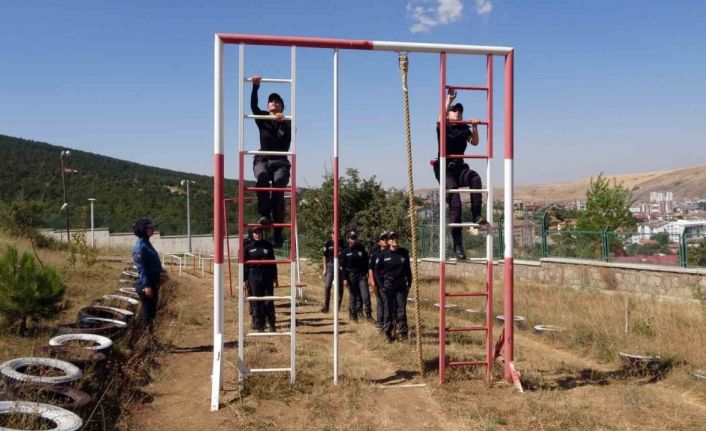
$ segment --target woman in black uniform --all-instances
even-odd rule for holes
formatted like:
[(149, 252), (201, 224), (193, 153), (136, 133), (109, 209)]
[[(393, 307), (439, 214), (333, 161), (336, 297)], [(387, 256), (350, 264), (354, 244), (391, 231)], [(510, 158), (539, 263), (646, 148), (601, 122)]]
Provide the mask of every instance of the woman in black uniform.
[(384, 324), (383, 328), (388, 342), (393, 341), (394, 321), (396, 317), (397, 332), (401, 340), (406, 340), (408, 336), (408, 327), (406, 315), (406, 308), (407, 298), (412, 282), (412, 275), (408, 250), (399, 246), (399, 235), (391, 231), (388, 236), (389, 247), (381, 252), (376, 259), (375, 268), (383, 274), (383, 289), (385, 305)]
[[(269, 296), (274, 296), (274, 289), (278, 286), (277, 267), (275, 263), (269, 263), (265, 264), (246, 264), (245, 269), (246, 277), (250, 292), (256, 297)], [(263, 238), (263, 233), (262, 228), (258, 227), (253, 230), (252, 240), (244, 250), (244, 257), (246, 262), (260, 260), (274, 260), (275, 258), (273, 247), (271, 243)], [(276, 321), (274, 303), (273, 301), (255, 301), (253, 311), (254, 329), (260, 332), (264, 331), (266, 321), (272, 333), (276, 331)]]

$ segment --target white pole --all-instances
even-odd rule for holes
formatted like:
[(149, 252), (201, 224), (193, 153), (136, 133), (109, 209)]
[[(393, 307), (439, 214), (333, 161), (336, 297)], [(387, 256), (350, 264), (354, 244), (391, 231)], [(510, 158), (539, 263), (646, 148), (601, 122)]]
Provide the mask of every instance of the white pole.
[[(339, 305), (339, 262), (338, 255), (334, 252), (333, 261), (333, 315), (334, 319), (333, 326), (333, 383), (337, 386), (339, 373), (338, 367), (339, 361)], [(338, 49), (334, 49), (333, 58), (333, 149), (334, 163), (338, 164), (339, 130), (339, 116), (338, 95), (339, 91), (338, 72)], [(338, 233), (338, 219), (334, 219), (334, 232)], [(334, 237), (334, 248), (338, 241), (338, 237)], [(334, 169), (335, 175), (339, 173)], [(334, 201), (334, 205), (339, 204)], [(339, 183), (335, 182), (336, 186)]]
[[(296, 375), (296, 298), (297, 292), (296, 281), (296, 276), (298, 268), (298, 260), (296, 260), (294, 264), (290, 265), (290, 309), (290, 330), (291, 334), (290, 339), (290, 383), (295, 383)], [(291, 107), (291, 114), (292, 118), (291, 123), (291, 150), (296, 156), (296, 46), (291, 46)], [(293, 187), (290, 199), (291, 206), (296, 204), (296, 191)], [(296, 220), (290, 220), (296, 229), (297, 224)], [(292, 179), (292, 184), (296, 185), (296, 177)], [(290, 237), (292, 232), (296, 235), (296, 230), (290, 230)], [(292, 258), (298, 259), (298, 255)], [(293, 240), (297, 241), (296, 236)], [(295, 175), (296, 173), (296, 164), (295, 166)]]
[(96, 199), (94, 198), (89, 198), (90, 204), (91, 227), (91, 239), (92, 247), (95, 248), (95, 243), (94, 222), (94, 203)]

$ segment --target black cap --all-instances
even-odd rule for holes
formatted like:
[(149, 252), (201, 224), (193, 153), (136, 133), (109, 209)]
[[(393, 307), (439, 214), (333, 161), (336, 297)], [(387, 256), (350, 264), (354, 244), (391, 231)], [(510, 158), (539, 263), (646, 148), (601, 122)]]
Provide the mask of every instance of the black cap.
[(272, 92), (268, 97), (268, 103), (273, 101), (277, 101), (278, 102), (284, 107), (284, 102), (281, 96), (277, 93)]
[(257, 226), (253, 228), (252, 229), (252, 233), (260, 232), (258, 233), (262, 234), (263, 232), (263, 228), (261, 226)]
[(464, 109), (463, 105), (460, 103), (456, 103), (450, 107), (450, 111), (459, 111), (462, 113)]
[(135, 235), (141, 238), (146, 237), (148, 228), (156, 229), (155, 225), (149, 218), (143, 217), (134, 222), (133, 229)]
[(399, 239), (399, 234), (396, 232), (392, 231), (388, 233), (388, 239), (392, 239), (394, 238)]
[(354, 229), (353, 229), (346, 233), (346, 238), (355, 239), (357, 239), (358, 234), (356, 230)]
[(380, 240), (387, 240), (389, 237), (389, 233), (388, 231), (384, 231), (380, 234), (379, 239)]

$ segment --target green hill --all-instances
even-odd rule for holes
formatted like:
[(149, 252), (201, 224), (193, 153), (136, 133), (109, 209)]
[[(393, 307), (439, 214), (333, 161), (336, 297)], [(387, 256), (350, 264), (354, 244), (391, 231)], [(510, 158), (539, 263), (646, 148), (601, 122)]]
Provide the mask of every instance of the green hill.
[[(88, 226), (88, 198), (95, 198), (96, 227), (107, 227), (116, 232), (129, 232), (134, 220), (141, 216), (148, 216), (154, 220), (162, 234), (177, 234), (186, 232), (185, 212), (186, 204), (185, 189), (178, 184), (183, 178), (197, 182), (190, 187), (191, 195), (192, 233), (212, 233), (212, 204), (213, 182), (212, 177), (153, 167), (82, 151), (14, 137), (0, 135), (0, 203), (16, 200), (36, 200), (42, 203), (47, 227), (63, 228), (65, 224), (64, 213), (60, 210), (63, 200), (60, 159), (60, 150), (70, 150), (71, 154), (65, 165), (79, 172), (67, 174), (67, 200), (69, 204), (72, 227)], [(236, 228), (236, 204), (230, 204), (229, 209), (229, 227), (234, 232)], [(237, 180), (226, 180), (225, 187), (227, 196), (235, 196), (237, 188)]]

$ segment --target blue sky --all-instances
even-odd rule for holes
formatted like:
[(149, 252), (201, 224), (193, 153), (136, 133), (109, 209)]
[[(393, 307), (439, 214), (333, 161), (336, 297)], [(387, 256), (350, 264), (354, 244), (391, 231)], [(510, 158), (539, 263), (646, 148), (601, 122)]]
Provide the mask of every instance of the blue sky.
[[(203, 2), (3, 1), (0, 5), (0, 132), (172, 169), (211, 175), (212, 165), (213, 33), (221, 32), (513, 46), (516, 50), (516, 179), (519, 184), (549, 183), (596, 175), (669, 169), (706, 163), (706, 29), (706, 3), (698, 1), (592, 1), (422, 0), (333, 2), (314, 0), (256, 2), (234, 1)], [(387, 186), (403, 187), (406, 180), (400, 82), (396, 53), (342, 51), (341, 56), (341, 166), (358, 168), (364, 176), (376, 175)], [(299, 185), (318, 185), (325, 169), (331, 165), (331, 50), (301, 49), (298, 54), (298, 119)], [(418, 188), (436, 184), (427, 161), (436, 153), (434, 126), (437, 113), (438, 56), (429, 54), (410, 55), (410, 89), (416, 180)], [(236, 175), (237, 48), (226, 49), (227, 174)], [(246, 50), (246, 73), (280, 78), (289, 76), (288, 49), (253, 47)], [(449, 82), (468, 85), (484, 83), (485, 59), (454, 57), (450, 59)], [(467, 116), (486, 117), (480, 97), (462, 94)], [(496, 97), (496, 154), (502, 155), (502, 88)], [(262, 92), (278, 91), (289, 101), (287, 87), (263, 86)], [(253, 124), (245, 131), (250, 148), (257, 145)], [(502, 60), (496, 59), (496, 83), (502, 82)], [(499, 156), (495, 172), (502, 174), (502, 161)]]

